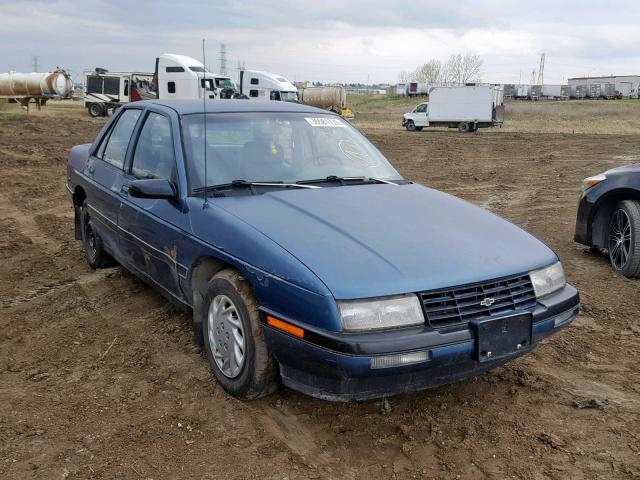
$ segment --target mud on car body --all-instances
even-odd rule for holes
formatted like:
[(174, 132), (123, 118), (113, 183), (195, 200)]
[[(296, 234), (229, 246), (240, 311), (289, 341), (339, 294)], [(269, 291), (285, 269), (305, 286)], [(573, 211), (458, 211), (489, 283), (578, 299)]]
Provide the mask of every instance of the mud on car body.
[(553, 251), (525, 231), (491, 213), (459, 199), (403, 179), (375, 147), (341, 117), (304, 105), (279, 102), (226, 101), (209, 103), (206, 116), (199, 101), (150, 101), (126, 105), (107, 123), (93, 144), (73, 147), (69, 159), (67, 184), (76, 212), (76, 237), (83, 240), (88, 262), (95, 269), (114, 260), (154, 287), (171, 301), (193, 311), (195, 340), (204, 346), (213, 374), (226, 391), (239, 398), (250, 399), (272, 392), (280, 383), (316, 397), (337, 400), (363, 399), (419, 390), (468, 378), (530, 351), (541, 339), (568, 325), (580, 310), (577, 290), (566, 282), (560, 261)]

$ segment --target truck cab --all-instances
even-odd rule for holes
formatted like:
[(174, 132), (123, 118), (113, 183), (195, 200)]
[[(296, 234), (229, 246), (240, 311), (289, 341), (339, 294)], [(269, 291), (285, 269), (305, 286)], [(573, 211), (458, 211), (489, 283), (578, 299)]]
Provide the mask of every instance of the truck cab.
[(252, 100), (265, 100), (282, 101), (298, 103), (299, 101), (298, 92), (295, 86), (288, 80), (281, 75), (268, 72), (251, 70), (242, 70), (240, 73), (240, 84), (239, 86), (240, 94), (245, 96)]
[(412, 131), (416, 130), (419, 131), (425, 127), (429, 127), (429, 122), (428, 109), (429, 105), (428, 102), (424, 102), (417, 105), (412, 111), (405, 114), (403, 116), (402, 124), (407, 130)]
[(203, 93), (208, 99), (232, 98), (235, 92), (234, 84), (229, 77), (209, 72), (200, 61), (190, 57), (176, 54), (162, 54), (156, 60), (156, 71), (158, 99), (202, 99)]

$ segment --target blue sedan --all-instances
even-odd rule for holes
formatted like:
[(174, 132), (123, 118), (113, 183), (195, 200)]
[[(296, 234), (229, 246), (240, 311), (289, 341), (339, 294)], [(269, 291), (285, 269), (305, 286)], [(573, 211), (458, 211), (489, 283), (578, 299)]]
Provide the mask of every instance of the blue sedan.
[(281, 102), (209, 101), (206, 112), (198, 101), (151, 101), (126, 104), (107, 122), (94, 143), (73, 147), (68, 161), (67, 184), (75, 211), (75, 236), (83, 242), (88, 264), (95, 269), (117, 261), (173, 302), (193, 312), (194, 340), (205, 349), (214, 377), (229, 394), (250, 400), (273, 392), (280, 384), (323, 399), (356, 400), (410, 392), (470, 378), (530, 351), (543, 338), (568, 325), (579, 313), (578, 290), (567, 283), (557, 254), (533, 236), (493, 214), (457, 198), (405, 180), (366, 138), (339, 116), (307, 106)]

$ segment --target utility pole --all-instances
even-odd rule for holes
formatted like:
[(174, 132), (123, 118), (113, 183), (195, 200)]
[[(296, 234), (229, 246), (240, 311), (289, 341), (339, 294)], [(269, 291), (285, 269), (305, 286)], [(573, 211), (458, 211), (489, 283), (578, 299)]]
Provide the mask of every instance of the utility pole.
[(34, 72), (38, 72), (39, 68), (39, 56), (35, 56), (35, 54), (32, 58), (33, 66), (33, 70)]
[(227, 67), (226, 46), (223, 42), (220, 46), (220, 55), (219, 59), (220, 65), (219, 73), (222, 75), (227, 75)]
[(541, 56), (540, 60), (540, 64), (538, 74), (538, 84), (543, 86), (544, 82), (544, 73), (545, 57), (545, 53), (542, 53)]

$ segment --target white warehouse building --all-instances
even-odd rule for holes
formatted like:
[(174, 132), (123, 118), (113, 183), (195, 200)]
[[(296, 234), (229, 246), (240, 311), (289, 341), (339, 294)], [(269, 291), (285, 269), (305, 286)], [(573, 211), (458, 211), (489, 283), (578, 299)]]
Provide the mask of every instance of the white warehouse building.
[(568, 83), (571, 89), (571, 95), (576, 96), (576, 87), (580, 85), (586, 85), (588, 90), (592, 84), (604, 84), (611, 83), (615, 84), (615, 90), (621, 93), (623, 97), (629, 97), (633, 95), (637, 96), (638, 88), (640, 81), (640, 75), (627, 75), (613, 76), (590, 77), (583, 77), (569, 78)]

